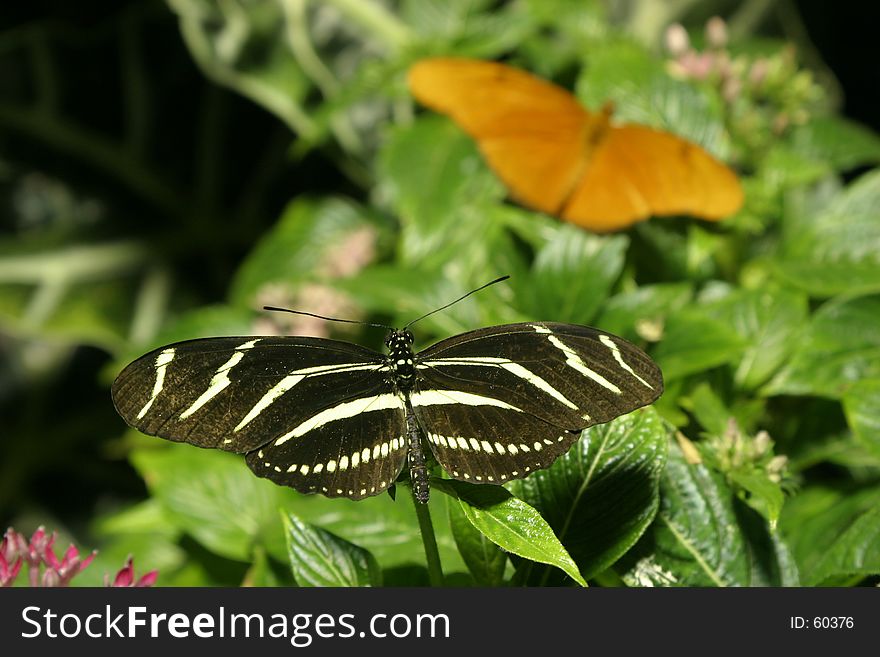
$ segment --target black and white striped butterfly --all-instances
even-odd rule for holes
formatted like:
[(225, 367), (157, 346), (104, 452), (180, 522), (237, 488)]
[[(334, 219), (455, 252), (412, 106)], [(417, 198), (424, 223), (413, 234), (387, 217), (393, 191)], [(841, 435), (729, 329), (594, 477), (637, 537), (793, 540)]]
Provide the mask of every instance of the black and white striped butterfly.
[(548, 466), (573, 445), (582, 430), (652, 403), (664, 390), (660, 369), (643, 351), (623, 339), (590, 327), (559, 323), (534, 322), (482, 328), (446, 339), (414, 354), (410, 329), (392, 330), (386, 339), (387, 355), (351, 343), (311, 337), (226, 337), (191, 340), (156, 349), (128, 365), (115, 380), (111, 392), (117, 410), (126, 422), (145, 433), (198, 446), (246, 454), (246, 462), (257, 475), (304, 492), (359, 499), (381, 493), (395, 481), (408, 459), (415, 498), (426, 503), (429, 493), (423, 438), (438, 462), (452, 478), (478, 483), (502, 484)]

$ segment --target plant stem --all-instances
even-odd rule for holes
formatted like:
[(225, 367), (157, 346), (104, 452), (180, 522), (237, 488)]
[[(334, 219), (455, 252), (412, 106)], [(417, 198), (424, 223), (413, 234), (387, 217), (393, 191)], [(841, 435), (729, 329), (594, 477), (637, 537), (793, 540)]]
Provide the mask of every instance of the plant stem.
[(419, 525), (426, 556), (426, 562), (430, 585), (436, 587), (440, 587), (444, 585), (444, 579), (435, 535), (428, 505), (418, 502), (413, 494), (412, 498)]

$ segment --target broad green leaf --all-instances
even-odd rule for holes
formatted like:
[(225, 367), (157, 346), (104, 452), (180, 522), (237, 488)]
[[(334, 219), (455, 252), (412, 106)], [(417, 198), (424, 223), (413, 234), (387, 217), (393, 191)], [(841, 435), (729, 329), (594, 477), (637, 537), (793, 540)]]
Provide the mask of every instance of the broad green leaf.
[(837, 574), (853, 574), (867, 571), (861, 569), (873, 561), (876, 565), (878, 540), (875, 535), (871, 544), (871, 532), (880, 526), (875, 512), (880, 506), (880, 488), (872, 487), (839, 490), (820, 486), (813, 486), (802, 491), (787, 502), (781, 514), (780, 528), (792, 550), (806, 584), (817, 584), (827, 577)]
[(737, 519), (746, 543), (749, 563), (749, 579), (746, 585), (751, 587), (764, 586), (800, 586), (800, 574), (793, 556), (784, 538), (779, 531), (771, 530), (765, 518), (749, 509), (736, 508)]
[[(392, 316), (392, 322), (400, 326), (445, 305), (492, 279), (473, 280), (458, 276), (447, 275), (435, 270), (418, 268), (404, 269), (391, 266), (374, 266), (360, 273), (357, 277), (335, 282), (334, 286), (357, 298), (359, 303), (370, 310)], [(506, 307), (512, 294), (509, 283), (503, 282), (473, 295), (467, 299), (427, 318), (414, 327), (417, 351), (428, 347), (430, 336), (445, 337), (491, 324), (493, 319), (504, 312), (497, 307)]]
[(830, 578), (837, 576), (859, 575), (874, 576), (880, 574), (880, 506), (875, 506), (859, 515), (844, 531), (840, 533), (809, 574), (808, 583), (820, 584)]
[(762, 158), (756, 177), (756, 182), (767, 186), (767, 191), (771, 190), (776, 194), (782, 194), (800, 186), (806, 186), (820, 180), (829, 174), (829, 167), (827, 163), (813, 159), (783, 143), (773, 143)]
[(93, 525), (94, 532), (100, 540), (100, 547), (93, 564), (74, 579), (76, 586), (103, 586), (105, 575), (111, 580), (124, 565), (129, 556), (133, 557), (136, 576), (140, 576), (151, 570), (159, 570), (160, 576), (159, 585), (169, 585), (173, 583), (173, 574), (182, 567), (188, 556), (178, 544), (180, 536), (183, 532), (172, 524), (158, 501), (151, 498), (121, 511), (99, 518)]
[(576, 565), (547, 523), (535, 509), (503, 488), (497, 486), (472, 484), (453, 480), (435, 480), (434, 488), (458, 499), (464, 514), (474, 527), (494, 543), (506, 551), (529, 560), (547, 564), (557, 567), (582, 586), (587, 586)]
[[(162, 450), (140, 451), (133, 456), (133, 462), (174, 525), (195, 538), (207, 548), (231, 559), (249, 560), (252, 545), (262, 544), (271, 556), (281, 561), (287, 561), (284, 531), (277, 514), (279, 509), (296, 515), (304, 521), (327, 530), (370, 551), (383, 567), (424, 562), (423, 547), (411, 505), (404, 500), (395, 501), (385, 494), (356, 502), (345, 499), (331, 499), (318, 495), (303, 495), (254, 476), (240, 456), (213, 450), (203, 450), (187, 445), (174, 445)], [(451, 571), (465, 568), (446, 523), (439, 523), (435, 529), (439, 550), (444, 567)]]
[(824, 436), (820, 439), (811, 441), (794, 451), (789, 462), (789, 467), (792, 472), (801, 472), (821, 463), (825, 462), (852, 469), (854, 473), (864, 470), (873, 471), (880, 470), (880, 455), (869, 449), (848, 430), (836, 435)]
[(780, 255), (776, 262), (776, 270), (782, 278), (816, 296), (866, 294), (880, 291), (880, 196), (880, 171), (872, 171), (859, 178), (824, 207), (814, 213), (807, 210), (800, 214), (787, 217)]
[(500, 228), (488, 220), (484, 208), (498, 202), (504, 195), (503, 188), (486, 167), (473, 142), (450, 121), (442, 117), (430, 116), (418, 120), (409, 126), (393, 131), (382, 153), (379, 170), (383, 193), (387, 195), (400, 216), (402, 224), (402, 238), (399, 246), (401, 261), (422, 267), (442, 266), (451, 261), (468, 261), (472, 258), (486, 258), (479, 250), (486, 251)]
[(406, 23), (428, 43), (438, 42), (455, 43), (455, 55), (490, 59), (521, 46), (527, 35), (535, 29), (534, 23), (519, 7), (506, 5), (488, 7), (486, 0), (409, 0), (401, 4), (400, 12)]
[(516, 302), (525, 314), (538, 318), (551, 318), (555, 320), (583, 324), (590, 324), (622, 270), (625, 253), (629, 242), (627, 237), (622, 235), (608, 237), (592, 235), (576, 227), (560, 224), (552, 237), (536, 255), (531, 275), (528, 280), (510, 281), (517, 292)]
[(702, 382), (695, 387), (687, 397), (681, 399), (681, 405), (688, 410), (708, 433), (717, 436), (723, 435), (732, 416), (731, 412), (708, 383)]
[(368, 551), (325, 530), (306, 523), (294, 514), (286, 512), (283, 516), (289, 561), (294, 580), (301, 586), (346, 587), (381, 585), (381, 572), (374, 556)]
[[(398, 487), (396, 501), (387, 494), (371, 497), (357, 502), (341, 498), (331, 499), (318, 495), (298, 496), (284, 507), (285, 511), (294, 513), (304, 521), (328, 531), (369, 551), (384, 570), (417, 567), (424, 568), (425, 558), (424, 547), (411, 500), (405, 499), (411, 496), (408, 489)], [(465, 565), (458, 551), (449, 526), (447, 522), (435, 522), (434, 529), (444, 574), (464, 570)], [(429, 504), (433, 518), (443, 518), (446, 514), (443, 496), (432, 494)], [(384, 581), (389, 584), (387, 576)]]
[(656, 339), (662, 335), (667, 317), (685, 307), (692, 299), (692, 284), (685, 282), (641, 286), (631, 291), (619, 293), (608, 299), (596, 324), (604, 330), (636, 342), (642, 339)]
[(380, 234), (380, 223), (369, 210), (351, 201), (340, 198), (330, 197), (317, 200), (299, 198), (289, 204), (276, 224), (251, 251), (237, 272), (232, 286), (231, 297), (234, 303), (244, 306), (255, 306), (260, 292), (271, 285), (290, 290), (305, 281), (319, 280), (323, 277), (350, 275), (371, 262), (375, 255)]
[[(530, 477), (509, 484), (514, 493), (541, 513), (578, 566), (580, 572), (587, 579), (606, 569), (635, 544), (654, 518), (659, 504), (658, 485), (665, 463), (669, 430), (651, 408), (637, 411), (606, 424), (592, 427), (583, 432), (581, 439), (549, 468), (535, 472)], [(532, 567), (527, 580), (533, 584), (560, 583), (550, 571)]]
[(677, 445), (671, 444), (667, 465), (660, 484), (661, 502), (657, 518), (654, 523), (654, 563), (671, 578), (671, 583), (681, 586), (727, 586), (748, 585), (750, 576), (746, 542), (738, 525), (734, 509), (734, 495), (721, 476), (701, 464), (688, 463)]
[(843, 403), (848, 423), (857, 439), (870, 451), (880, 459), (880, 379), (867, 379), (856, 382), (848, 389), (843, 398)]
[(726, 364), (738, 363), (746, 345), (733, 327), (722, 321), (714, 319), (694, 309), (689, 309), (668, 318), (665, 333), (653, 352), (654, 358), (660, 366), (665, 380), (669, 381)]
[(864, 379), (880, 377), (880, 296), (870, 296), (829, 301), (816, 311), (797, 343), (797, 347), (787, 365), (768, 383), (763, 394), (817, 395), (840, 399), (851, 386)]
[(226, 558), (244, 561), (251, 560), (254, 546), (261, 543), (271, 554), (284, 558), (284, 537), (277, 510), (295, 493), (253, 475), (240, 456), (213, 450), (203, 450), (187, 445), (169, 445), (162, 449), (140, 450), (132, 455), (133, 463), (162, 507), (164, 513), (175, 526), (193, 537), (206, 548)]
[(707, 314), (733, 329), (743, 340), (746, 345), (735, 371), (734, 378), (737, 384), (747, 389), (753, 389), (762, 384), (786, 362), (797, 346), (797, 338), (807, 320), (807, 299), (804, 294), (785, 290), (750, 290), (740, 289), (707, 307)]
[(794, 127), (789, 140), (793, 149), (839, 171), (845, 171), (858, 166), (880, 163), (880, 137), (869, 128), (840, 116), (813, 117), (806, 125)]
[(454, 539), (461, 555), (477, 586), (496, 587), (502, 583), (508, 555), (499, 547), (474, 527), (465, 515), (460, 504), (451, 498), (447, 504), (450, 525)]

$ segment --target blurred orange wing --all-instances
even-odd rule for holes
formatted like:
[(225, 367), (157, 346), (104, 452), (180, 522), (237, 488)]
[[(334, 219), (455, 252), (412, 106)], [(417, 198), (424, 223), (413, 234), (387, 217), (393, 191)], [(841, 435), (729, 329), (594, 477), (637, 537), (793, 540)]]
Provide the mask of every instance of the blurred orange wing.
[(411, 92), (425, 106), (449, 116), (474, 139), (491, 167), (506, 185), (512, 197), (525, 205), (548, 213), (557, 214), (572, 191), (586, 163), (583, 146), (592, 124), (590, 115), (567, 91), (521, 70), (488, 61), (453, 58), (434, 58), (420, 61), (409, 69), (408, 81)]
[(564, 206), (560, 214), (565, 219), (596, 231), (619, 230), (653, 215), (690, 215), (709, 220), (719, 220), (736, 212), (742, 206), (743, 194), (735, 173), (697, 145), (671, 134), (638, 125), (612, 126), (594, 152), (589, 164)]
[(409, 70), (408, 82), (413, 95), (425, 106), (447, 115), (475, 139), (486, 160), (507, 187), (512, 197), (529, 207), (561, 217), (595, 231), (619, 230), (653, 215), (688, 214), (715, 221), (737, 211), (742, 203), (742, 191), (735, 173), (698, 146), (672, 134), (637, 125), (610, 126), (610, 111), (591, 113), (584, 109), (568, 91), (528, 73), (494, 62), (455, 58), (435, 58), (419, 61)]

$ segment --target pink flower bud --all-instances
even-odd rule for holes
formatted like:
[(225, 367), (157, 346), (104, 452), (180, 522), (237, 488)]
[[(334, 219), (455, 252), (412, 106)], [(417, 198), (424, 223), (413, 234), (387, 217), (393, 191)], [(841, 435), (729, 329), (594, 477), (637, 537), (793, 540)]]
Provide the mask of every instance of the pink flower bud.
[(706, 23), (705, 33), (707, 41), (710, 47), (717, 49), (723, 49), (727, 44), (728, 40), (728, 36), (726, 24), (724, 20), (718, 16), (714, 16)]
[(686, 30), (681, 24), (676, 23), (669, 26), (665, 33), (665, 42), (667, 50), (674, 56), (678, 57), (687, 52), (690, 46), (689, 37)]

